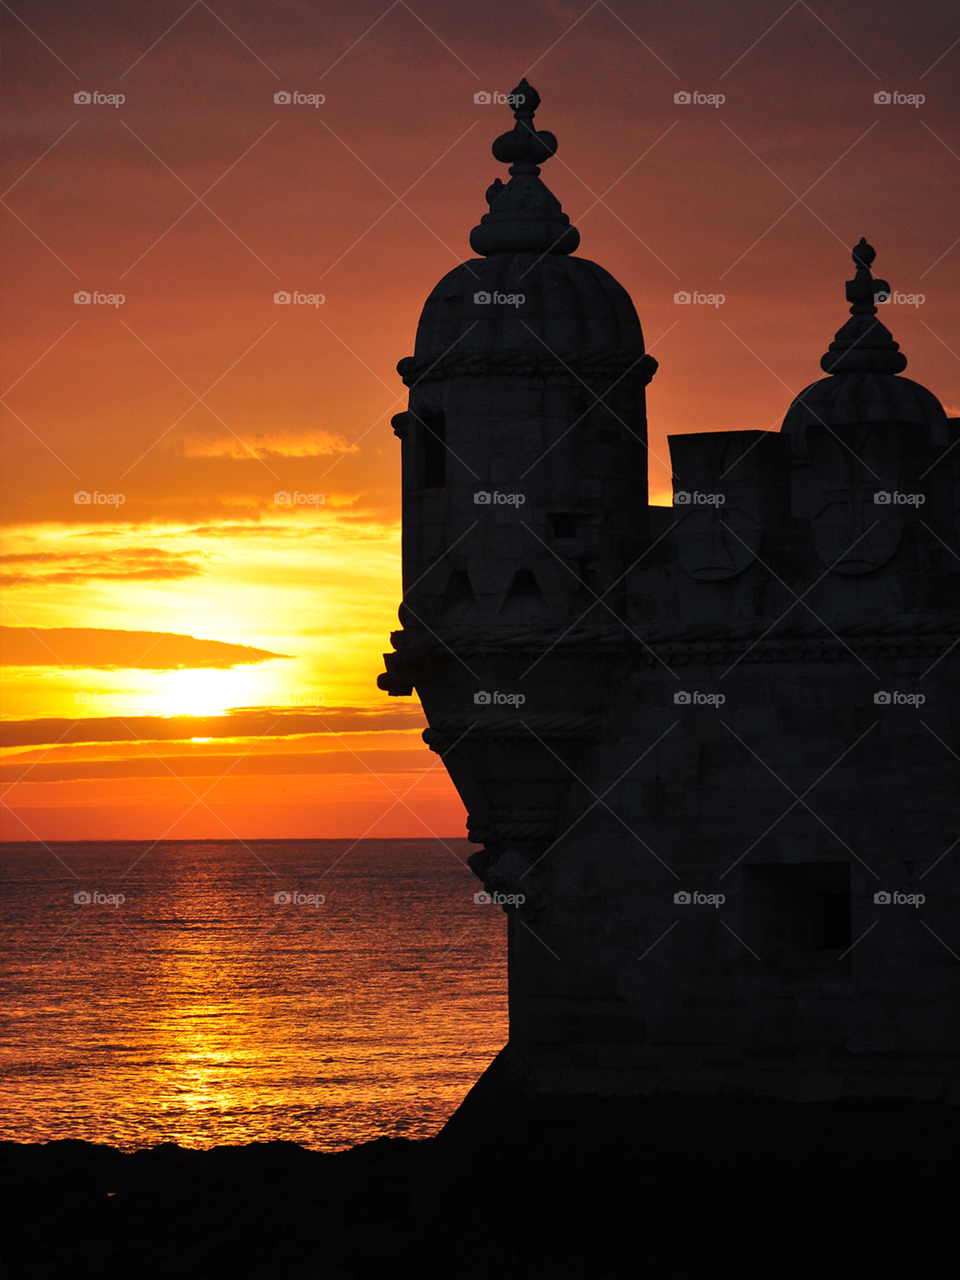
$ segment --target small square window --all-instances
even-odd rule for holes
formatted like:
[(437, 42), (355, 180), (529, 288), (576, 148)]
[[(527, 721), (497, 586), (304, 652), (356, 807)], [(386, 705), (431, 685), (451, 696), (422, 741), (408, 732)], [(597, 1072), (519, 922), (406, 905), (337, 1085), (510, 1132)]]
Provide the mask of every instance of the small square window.
[(577, 514), (567, 513), (559, 513), (551, 515), (554, 538), (572, 538), (576, 536), (577, 522)]
[(844, 951), (851, 946), (850, 863), (790, 863), (744, 865), (744, 927), (757, 943), (756, 949), (763, 957), (788, 963)]

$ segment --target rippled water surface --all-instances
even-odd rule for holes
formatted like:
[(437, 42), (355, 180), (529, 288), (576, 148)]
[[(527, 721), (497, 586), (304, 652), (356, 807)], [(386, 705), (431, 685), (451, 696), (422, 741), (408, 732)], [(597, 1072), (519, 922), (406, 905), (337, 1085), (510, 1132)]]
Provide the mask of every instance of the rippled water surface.
[[(2, 1012), (2, 1136), (23, 1142), (75, 1137), (134, 1149), (170, 1140), (190, 1147), (284, 1139), (332, 1151), (384, 1134), (422, 1137), (435, 1133), (506, 1040), (506, 927), (500, 909), (473, 903), (478, 883), (462, 863), (475, 847), (462, 840), (291, 841), (34, 844), (4, 844), (2, 848), (5, 975)], [(275, 894), (324, 895), (325, 903), (275, 901)], [(124, 903), (74, 901), (77, 894), (124, 895)]]

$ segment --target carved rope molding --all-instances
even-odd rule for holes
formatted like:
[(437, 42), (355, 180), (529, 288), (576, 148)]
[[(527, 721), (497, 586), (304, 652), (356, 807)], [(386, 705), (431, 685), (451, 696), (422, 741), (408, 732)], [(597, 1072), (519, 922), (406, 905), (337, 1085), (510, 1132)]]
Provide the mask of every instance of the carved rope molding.
[(483, 378), (503, 374), (532, 375), (568, 374), (572, 369), (581, 375), (606, 376), (620, 375), (629, 370), (646, 385), (656, 373), (658, 362), (651, 356), (611, 349), (583, 354), (575, 353), (559, 357), (546, 349), (519, 351), (475, 351), (454, 349), (441, 357), (407, 357), (398, 362), (397, 369), (404, 383), (409, 387), (422, 381), (440, 379), (452, 375)]
[(773, 626), (761, 619), (734, 625), (722, 623), (667, 624), (599, 631), (497, 625), (449, 627), (435, 633), (413, 628), (391, 633), (395, 652), (386, 656), (390, 673), (412, 673), (425, 660), (452, 654), (526, 656), (555, 652), (562, 656), (601, 655), (615, 656), (630, 650), (642, 657), (711, 658), (750, 648), (747, 660), (764, 661), (849, 655), (847, 646), (880, 656), (921, 655), (946, 651), (960, 639), (960, 610), (930, 615), (907, 615), (869, 622), (838, 621), (831, 629), (813, 619), (786, 619)]
[(603, 716), (579, 713), (562, 714), (481, 712), (477, 714), (443, 714), (432, 717), (430, 726), (431, 738), (429, 746), (441, 745), (435, 734), (439, 734), (445, 742), (440, 751), (455, 744), (468, 745), (471, 739), (519, 740), (533, 736), (548, 739), (594, 739), (599, 737), (603, 722)]

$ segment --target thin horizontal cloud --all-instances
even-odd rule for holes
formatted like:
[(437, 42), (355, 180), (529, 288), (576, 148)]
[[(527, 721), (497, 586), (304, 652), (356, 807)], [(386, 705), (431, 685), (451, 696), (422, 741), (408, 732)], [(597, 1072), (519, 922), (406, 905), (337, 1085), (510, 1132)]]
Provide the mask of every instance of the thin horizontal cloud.
[(157, 548), (146, 547), (73, 553), (49, 553), (45, 555), (14, 553), (0, 556), (0, 585), (9, 586), (72, 584), (99, 580), (110, 581), (174, 581), (201, 576), (205, 567), (194, 559)]
[(246, 646), (173, 633), (85, 628), (33, 628), (0, 626), (0, 665), (20, 667), (71, 667), (90, 670), (116, 670), (127, 669), (167, 671), (189, 668), (229, 668), (294, 656)]
[(190, 438), (180, 443), (180, 451), (185, 458), (224, 457), (240, 460), (255, 456), (266, 460), (284, 458), (310, 458), (358, 451), (358, 446), (339, 435), (322, 432), (300, 435), (289, 432), (272, 432), (268, 430), (243, 439), (232, 436), (212, 438)]
[(393, 775), (411, 772), (421, 775), (430, 763), (423, 758), (422, 744), (412, 744), (408, 750), (387, 750), (365, 749), (362, 756), (350, 750), (303, 752), (292, 754), (243, 754), (236, 751), (190, 756), (157, 756), (152, 754), (130, 759), (26, 763), (11, 761), (0, 766), (0, 782), (7, 784), (27, 783), (34, 784), (80, 780), (161, 777), (221, 778), (227, 771), (240, 776), (292, 776), (357, 774)]
[(344, 707), (305, 711), (281, 707), (239, 708), (219, 716), (180, 716), (94, 717), (79, 719), (52, 718), (0, 722), (0, 747), (6, 748), (61, 744), (128, 742), (188, 741), (194, 738), (256, 738), (331, 733), (370, 732), (422, 728), (425, 722), (420, 705), (405, 703), (376, 708)]

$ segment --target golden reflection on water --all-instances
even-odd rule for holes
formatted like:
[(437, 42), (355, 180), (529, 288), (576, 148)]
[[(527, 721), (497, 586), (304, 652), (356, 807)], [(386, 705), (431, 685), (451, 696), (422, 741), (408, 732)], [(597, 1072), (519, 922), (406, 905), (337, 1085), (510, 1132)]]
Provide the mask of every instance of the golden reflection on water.
[[(330, 1151), (388, 1133), (420, 1138), (435, 1133), (506, 1040), (505, 916), (497, 909), (473, 903), (476, 882), (461, 863), (473, 848), (464, 841), (363, 841), (337, 863), (349, 841), (170, 842), (156, 847), (129, 870), (148, 844), (56, 845), (56, 851), (81, 879), (76, 880), (41, 846), (4, 846), (7, 983), (3, 1043), (3, 1136), (25, 1142), (76, 1136), (133, 1149), (167, 1140), (194, 1147), (283, 1139)], [(77, 885), (88, 891), (125, 896), (121, 905), (76, 904)], [(277, 889), (326, 897), (322, 905), (276, 903)]]

